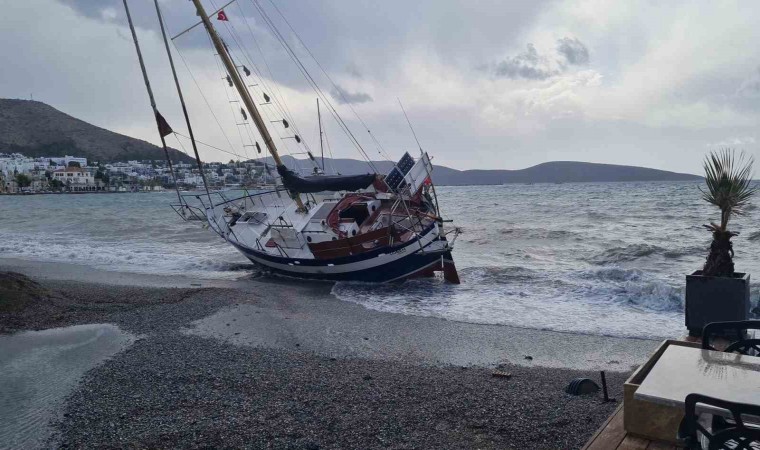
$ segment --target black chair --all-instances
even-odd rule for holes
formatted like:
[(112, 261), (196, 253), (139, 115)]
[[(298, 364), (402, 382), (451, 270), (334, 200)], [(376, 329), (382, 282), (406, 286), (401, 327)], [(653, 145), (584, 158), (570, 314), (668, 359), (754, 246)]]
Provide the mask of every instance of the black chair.
[(747, 331), (752, 330), (760, 330), (760, 320), (749, 320), (745, 321), (714, 322), (707, 324), (703, 329), (702, 349), (718, 350), (712, 344), (712, 337), (719, 337), (729, 340), (733, 335), (737, 339), (731, 343), (722, 351), (726, 352), (739, 353), (745, 355), (756, 356), (760, 356), (760, 339), (754, 338), (747, 338)]
[[(752, 416), (756, 424), (760, 424), (760, 406), (730, 402), (698, 394), (691, 393), (685, 398), (685, 416), (679, 428), (678, 435), (679, 444), (690, 450), (704, 450), (703, 441), (707, 444), (706, 450), (760, 450), (760, 425), (746, 425), (745, 420), (748, 416)], [(729, 411), (733, 419), (727, 427), (719, 430), (707, 430), (699, 421), (699, 416), (695, 410), (698, 403), (723, 409)]]

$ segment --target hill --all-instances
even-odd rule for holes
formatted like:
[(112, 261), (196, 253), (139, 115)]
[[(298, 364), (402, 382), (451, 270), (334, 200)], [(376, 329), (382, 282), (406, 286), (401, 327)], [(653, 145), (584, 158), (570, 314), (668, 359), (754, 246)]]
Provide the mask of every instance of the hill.
[[(91, 161), (105, 162), (154, 159), (165, 159), (164, 153), (161, 148), (147, 142), (116, 133), (93, 125), (68, 115), (44, 103), (36, 101), (11, 99), (0, 99), (0, 153), (20, 153), (30, 157), (49, 156), (82, 156)], [(172, 148), (169, 153), (174, 161), (192, 161), (192, 158)]]
[[(642, 181), (677, 181), (700, 180), (700, 176), (641, 167), (569, 161), (555, 161), (540, 164), (525, 169), (513, 170), (458, 170), (443, 166), (435, 166), (433, 178), (438, 185), (489, 185), (509, 183), (558, 183), (581, 182), (619, 182)], [(366, 173), (371, 170), (366, 162), (350, 159), (333, 159), (325, 158), (325, 164), (329, 173), (331, 168), (342, 174), (351, 174)], [(387, 173), (393, 165), (387, 161), (372, 161), (380, 173)], [(297, 164), (303, 168), (310, 167), (308, 160), (298, 160)], [(292, 166), (293, 158), (286, 157), (284, 162)]]
[[(70, 116), (42, 102), (12, 99), (0, 99), (0, 153), (18, 152), (30, 157), (47, 156), (82, 156), (92, 161), (105, 162), (154, 159), (164, 159), (163, 150), (150, 143), (101, 128)], [(626, 181), (673, 181), (700, 180), (699, 176), (640, 167), (568, 161), (546, 162), (526, 169), (514, 170), (459, 170), (443, 166), (435, 166), (434, 179), (438, 185), (487, 185), (511, 183), (621, 182)], [(328, 173), (334, 171), (344, 174), (366, 173), (371, 170), (367, 162), (351, 159), (333, 159), (325, 158)], [(290, 166), (311, 167), (310, 162), (286, 156), (284, 160)], [(391, 171), (392, 163), (388, 161), (373, 161), (377, 171), (383, 173)], [(170, 149), (172, 160), (192, 162), (193, 158), (184, 153)]]

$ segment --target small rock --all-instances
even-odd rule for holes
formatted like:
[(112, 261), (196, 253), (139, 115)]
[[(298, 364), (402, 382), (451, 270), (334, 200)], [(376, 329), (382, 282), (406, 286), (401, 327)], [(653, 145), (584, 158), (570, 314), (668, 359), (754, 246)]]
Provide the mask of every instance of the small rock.
[(532, 361), (533, 359), (533, 357), (529, 355), (525, 355), (524, 358), (525, 360)]

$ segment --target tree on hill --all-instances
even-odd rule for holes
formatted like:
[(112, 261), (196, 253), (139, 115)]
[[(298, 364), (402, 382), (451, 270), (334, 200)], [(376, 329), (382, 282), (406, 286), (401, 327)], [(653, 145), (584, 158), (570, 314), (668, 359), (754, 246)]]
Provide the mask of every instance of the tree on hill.
[(19, 187), (27, 187), (31, 185), (31, 178), (27, 175), (22, 173), (18, 173), (17, 175), (16, 173), (15, 179)]
[(68, 163), (68, 167), (72, 167), (81, 168), (81, 166), (79, 162), (75, 161), (69, 161)]

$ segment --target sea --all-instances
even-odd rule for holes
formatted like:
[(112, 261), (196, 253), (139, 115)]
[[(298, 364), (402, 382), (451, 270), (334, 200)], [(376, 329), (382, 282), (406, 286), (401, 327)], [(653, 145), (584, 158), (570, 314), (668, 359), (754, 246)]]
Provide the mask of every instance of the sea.
[[(505, 325), (577, 333), (642, 338), (674, 337), (682, 334), (685, 275), (702, 267), (712, 236), (702, 225), (720, 218), (717, 209), (701, 200), (700, 182), (641, 182), (629, 183), (514, 184), (498, 186), (440, 186), (437, 190), (442, 214), (463, 231), (455, 242), (454, 258), (462, 281), (460, 285), (447, 284), (440, 278), (412, 280), (399, 284), (336, 283), (331, 289), (335, 298), (385, 312), (436, 317), (454, 321)], [(200, 223), (182, 221), (169, 205), (176, 199), (172, 192), (154, 193), (0, 196), (0, 257), (88, 266), (107, 271), (170, 276), (183, 275), (205, 280), (244, 280), (267, 275)], [(760, 209), (753, 206), (729, 225), (741, 234), (734, 239), (736, 270), (760, 275)], [(760, 293), (755, 283), (751, 295), (756, 304)]]

